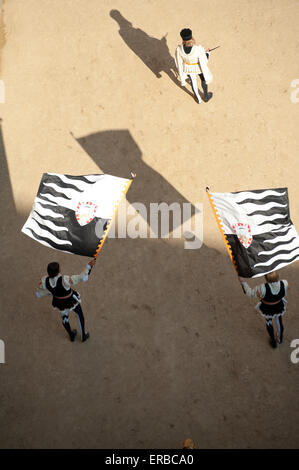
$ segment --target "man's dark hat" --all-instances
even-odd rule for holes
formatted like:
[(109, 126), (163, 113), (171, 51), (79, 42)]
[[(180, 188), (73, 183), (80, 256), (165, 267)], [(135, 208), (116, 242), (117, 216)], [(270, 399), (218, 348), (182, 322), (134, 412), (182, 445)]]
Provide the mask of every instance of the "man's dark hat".
[(192, 39), (192, 30), (187, 28), (185, 28), (181, 30), (180, 35), (182, 37), (183, 41), (188, 41)]

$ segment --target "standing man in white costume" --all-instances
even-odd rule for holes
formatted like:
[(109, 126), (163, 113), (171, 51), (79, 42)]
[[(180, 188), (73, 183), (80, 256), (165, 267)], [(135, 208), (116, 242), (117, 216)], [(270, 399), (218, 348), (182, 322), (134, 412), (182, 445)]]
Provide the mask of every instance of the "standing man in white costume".
[(213, 94), (210, 91), (208, 94), (208, 84), (212, 82), (213, 76), (208, 67), (209, 51), (208, 49), (207, 53), (201, 45), (196, 45), (195, 40), (192, 35), (192, 30), (186, 28), (181, 30), (180, 35), (182, 39), (182, 44), (178, 46), (176, 50), (175, 59), (182, 86), (186, 86), (186, 80), (188, 76), (190, 77), (192, 88), (198, 103), (201, 103), (201, 98), (199, 94), (197, 83), (197, 75), (201, 76), (200, 77), (204, 94), (203, 100), (206, 102), (210, 100)]

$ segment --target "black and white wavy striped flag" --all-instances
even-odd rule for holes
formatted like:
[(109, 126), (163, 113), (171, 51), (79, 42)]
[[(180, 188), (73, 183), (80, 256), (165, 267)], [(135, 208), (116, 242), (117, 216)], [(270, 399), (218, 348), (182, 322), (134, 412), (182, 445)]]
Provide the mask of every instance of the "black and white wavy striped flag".
[(91, 257), (98, 254), (106, 237), (110, 225), (122, 199), (128, 190), (132, 180), (117, 177), (105, 174), (95, 175), (74, 176), (50, 173), (44, 173), (30, 214), (22, 229), (22, 232), (39, 242), (51, 248), (75, 254)]
[(295, 228), (290, 218), (288, 192), (287, 188), (277, 188), (277, 189), (245, 191), (230, 193), (208, 193), (210, 201), (230, 255), (239, 275), (245, 278), (258, 277), (283, 267), (299, 259), (299, 238)]

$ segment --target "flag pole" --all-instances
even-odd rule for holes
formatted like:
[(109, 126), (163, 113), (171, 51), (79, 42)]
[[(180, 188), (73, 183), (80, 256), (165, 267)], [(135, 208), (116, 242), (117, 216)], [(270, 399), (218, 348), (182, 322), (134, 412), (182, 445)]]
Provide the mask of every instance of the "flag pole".
[(231, 260), (233, 264), (237, 274), (239, 277), (238, 269), (234, 258), (232, 252), (231, 248), (228, 242), (223, 228), (222, 223), (216, 208), (211, 195), (210, 192), (210, 188), (206, 186), (206, 192), (215, 217), (217, 222), (217, 224), (223, 239), (227, 250)]
[(136, 173), (132, 172), (130, 174), (130, 178), (127, 183), (126, 186), (123, 191), (120, 199), (116, 207), (115, 208), (113, 215), (111, 219), (107, 225), (102, 238), (99, 243), (96, 251), (94, 255), (93, 256), (95, 260), (99, 254), (108, 235), (110, 229), (118, 212), (120, 206), (122, 201), (123, 201), (133, 181), (136, 177)]

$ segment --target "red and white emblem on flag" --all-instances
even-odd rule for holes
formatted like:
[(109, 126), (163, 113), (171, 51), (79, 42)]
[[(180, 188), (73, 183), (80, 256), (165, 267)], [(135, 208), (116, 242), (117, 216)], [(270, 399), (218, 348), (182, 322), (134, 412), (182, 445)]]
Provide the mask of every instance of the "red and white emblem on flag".
[(79, 202), (77, 206), (75, 215), (76, 215), (77, 222), (82, 226), (86, 225), (92, 221), (94, 219), (98, 206), (91, 202)]
[(239, 240), (244, 247), (247, 248), (251, 245), (252, 241), (252, 237), (250, 225), (246, 223), (237, 223), (232, 226), (232, 227), (236, 234)]

